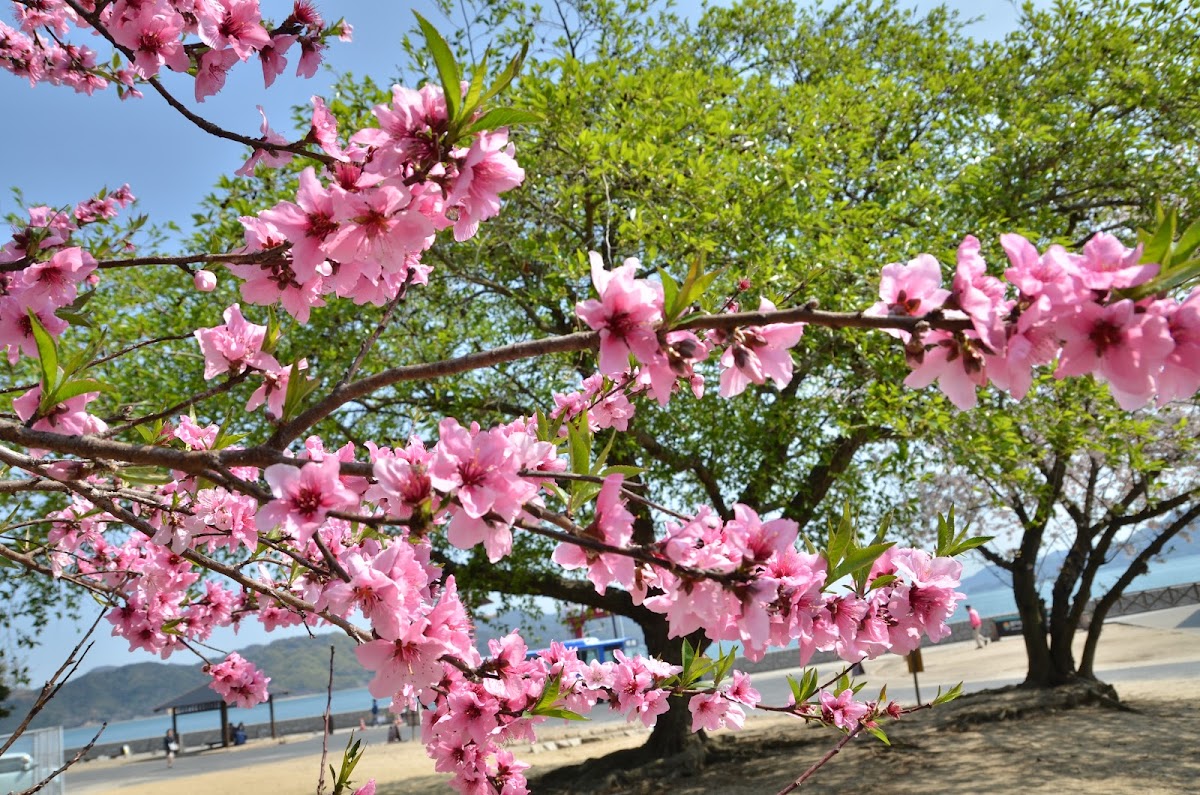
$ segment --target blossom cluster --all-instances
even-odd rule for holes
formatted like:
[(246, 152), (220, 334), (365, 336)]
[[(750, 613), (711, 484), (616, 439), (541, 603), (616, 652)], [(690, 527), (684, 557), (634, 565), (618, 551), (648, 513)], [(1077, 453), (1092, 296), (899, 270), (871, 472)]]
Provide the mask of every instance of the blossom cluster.
[[(790, 381), (794, 367), (789, 350), (798, 343), (804, 331), (803, 323), (779, 323), (735, 328), (731, 331), (709, 330), (703, 338), (688, 330), (664, 328), (664, 294), (661, 282), (635, 278), (640, 262), (632, 257), (611, 271), (605, 269), (601, 255), (591, 251), (591, 277), (600, 298), (579, 302), (575, 313), (590, 328), (599, 333), (599, 373), (610, 378), (631, 383), (630, 392), (645, 391), (664, 406), (681, 383), (698, 397), (704, 393), (704, 377), (694, 366), (720, 347), (720, 394), (724, 397), (737, 396), (751, 384), (763, 385), (768, 379), (781, 388)], [(582, 395), (556, 397), (561, 412), (564, 405), (587, 399)], [(775, 312), (775, 305), (763, 297), (759, 311)], [(738, 306), (730, 301), (725, 309), (736, 312)], [(627, 418), (622, 406), (617, 418)], [(637, 363), (631, 370), (630, 357)]]
[[(253, 216), (242, 217), (248, 253), (263, 253), (253, 264), (231, 264), (227, 268), (241, 279), (242, 298), (253, 304), (279, 304), (302, 324), (329, 294), (379, 306), (403, 294), (410, 284), (426, 284), (431, 268), (421, 262), (421, 253), (432, 244), (436, 231), (452, 227), (459, 241), (473, 237), (480, 222), (499, 213), (499, 195), (521, 184), (524, 176), (504, 129), (479, 133), (466, 146), (448, 139), (447, 105), (441, 88), (428, 84), (419, 90), (393, 86), (391, 102), (373, 108), (378, 125), (356, 131), (343, 143), (334, 117), (316, 96), (309, 139), (318, 144), (329, 161), (320, 174), (313, 166), (302, 170), (295, 199), (282, 202)], [(250, 173), (259, 161), (278, 167), (291, 156), (259, 149), (239, 173)], [(281, 138), (263, 120), (264, 141), (283, 142)]]
[(1184, 301), (1154, 294), (1136, 301), (1121, 292), (1147, 283), (1159, 273), (1159, 265), (1141, 263), (1142, 246), (1130, 250), (1109, 233), (1093, 235), (1078, 255), (1054, 244), (1041, 253), (1027, 239), (1011, 233), (1000, 237), (1009, 262), (1004, 281), (989, 275), (976, 238), (968, 236), (958, 248), (956, 270), (949, 290), (942, 287), (941, 266), (930, 255), (884, 267), (880, 299), (867, 313), (886, 316), (942, 315), (967, 319), (971, 327), (960, 331), (932, 330), (905, 345), (912, 372), (904, 383), (917, 389), (935, 382), (959, 409), (976, 405), (976, 388), (991, 382), (1020, 399), (1029, 392), (1035, 367), (1057, 361), (1056, 378), (1091, 374), (1106, 382), (1115, 400), (1124, 409), (1140, 408), (1157, 396), (1158, 405), (1194, 394), (1200, 385), (1200, 291), (1193, 291)]
[(38, 356), (31, 315), (54, 337), (68, 329), (68, 323), (54, 314), (75, 302), (81, 285), (95, 282), (96, 261), (90, 252), (76, 243), (74, 236), (82, 226), (112, 219), (135, 199), (126, 184), (117, 190), (99, 195), (79, 203), (71, 210), (61, 210), (45, 206), (28, 207), (28, 222), (14, 228), (11, 239), (0, 248), (0, 347), (5, 350), (10, 363), (15, 363), (22, 354), (34, 358)]
[[(262, 17), (258, 0), (121, 0), (100, 4), (93, 2), (69, 3), (64, 0), (41, 0), (35, 3), (15, 2), (17, 29), (0, 22), (0, 66), (29, 81), (71, 86), (76, 92), (90, 94), (116, 84), (123, 98), (141, 96), (137, 83), (157, 77), (162, 69), (194, 75), (197, 102), (220, 91), (232, 66), (256, 58), (261, 65), (265, 85), (269, 87), (287, 67), (287, 53), (295, 46), (300, 50), (295, 74), (309, 78), (317, 72), (328, 37), (350, 38), (351, 30), (344, 22), (328, 27), (310, 0), (296, 0), (288, 16), (274, 28)], [(73, 29), (104, 33), (123, 57), (112, 67), (91, 48), (65, 40)]]

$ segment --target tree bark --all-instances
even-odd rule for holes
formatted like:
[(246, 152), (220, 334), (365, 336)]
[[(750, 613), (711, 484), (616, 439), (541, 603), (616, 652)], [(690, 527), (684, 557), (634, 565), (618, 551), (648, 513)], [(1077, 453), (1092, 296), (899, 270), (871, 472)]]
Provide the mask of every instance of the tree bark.
[[(691, 717), (687, 698), (673, 698), (669, 700), (670, 707), (668, 712), (659, 716), (648, 740), (642, 747), (644, 762), (672, 757), (698, 745), (703, 745), (707, 739), (703, 732), (692, 733), (691, 728)], [(680, 638), (668, 638), (666, 618), (652, 613), (654, 620), (639, 623), (645, 634), (648, 654), (662, 659), (678, 666), (682, 661), (682, 644)], [(699, 631), (687, 638), (699, 652), (710, 644)]]

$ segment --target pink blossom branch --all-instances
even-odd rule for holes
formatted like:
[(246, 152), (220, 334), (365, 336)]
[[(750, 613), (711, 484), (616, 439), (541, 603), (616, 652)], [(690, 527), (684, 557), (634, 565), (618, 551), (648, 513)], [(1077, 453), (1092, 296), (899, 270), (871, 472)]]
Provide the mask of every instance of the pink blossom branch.
[[(256, 149), (272, 152), (286, 152), (316, 160), (327, 166), (332, 166), (336, 161), (327, 154), (311, 151), (301, 142), (289, 144), (274, 144), (260, 138), (253, 138), (227, 130), (193, 112), (169, 92), (155, 76), (145, 80), (174, 110), (203, 131), (215, 137), (243, 144)], [(65, 0), (66, 4), (132, 63), (136, 60), (133, 52), (117, 42), (115, 38), (101, 22), (98, 13), (89, 13), (75, 0)]]
[[(397, 383), (445, 377), (523, 359), (598, 348), (599, 332), (588, 331), (521, 342), (437, 362), (397, 367), (337, 387), (323, 399), (290, 421), (280, 426), (266, 444), (279, 450), (345, 404)], [(926, 316), (875, 316), (857, 312), (828, 312), (805, 306), (792, 309), (697, 316), (675, 327), (693, 329), (730, 329), (744, 326), (799, 322), (832, 328), (893, 329), (919, 333), (927, 329), (965, 330), (971, 327), (969, 321), (945, 318), (939, 311)]]
[[(313, 614), (344, 630), (351, 638), (361, 642), (370, 640), (369, 634), (344, 619), (325, 611), (319, 611), (311, 604), (288, 592), (277, 590), (245, 576), (239, 570), (193, 550), (186, 550), (179, 556), (199, 566), (225, 576), (246, 588), (276, 600), (300, 613)], [(124, 508), (95, 488), (76, 481), (55, 478), (42, 470), (31, 459), (0, 447), (0, 460), (44, 478), (52, 479), (62, 483), (71, 491), (78, 494), (104, 510), (120, 521), (150, 537), (154, 536), (158, 529), (141, 517)]]
[(561, 531), (521, 522), (514, 526), (557, 541), (572, 544), (598, 552), (623, 556), (659, 568), (688, 579), (706, 579), (722, 583), (731, 583), (739, 581), (737, 574), (698, 569), (679, 564), (654, 554), (643, 548), (614, 546), (584, 534), (584, 530), (562, 516), (531, 505), (525, 505), (525, 511), (539, 519), (559, 527)]

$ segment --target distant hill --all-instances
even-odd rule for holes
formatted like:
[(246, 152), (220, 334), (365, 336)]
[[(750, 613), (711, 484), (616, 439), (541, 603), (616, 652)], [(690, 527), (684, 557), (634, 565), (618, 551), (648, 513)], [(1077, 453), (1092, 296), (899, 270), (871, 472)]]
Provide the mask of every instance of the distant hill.
[[(981, 592), (1011, 588), (1011, 577), (1008, 572), (994, 565), (989, 565), (964, 579), (958, 589), (969, 595), (974, 592)], [(1200, 532), (1193, 531), (1186, 537), (1182, 534), (1175, 537), (1168, 545), (1167, 554), (1176, 556), (1195, 555), (1200, 554)], [(1039, 560), (1038, 569), (1043, 575), (1052, 579), (1057, 573), (1066, 555), (1066, 550), (1056, 550), (1044, 556)], [(1123, 567), (1128, 565), (1132, 555), (1119, 554), (1108, 566)], [(1141, 550), (1144, 545), (1136, 534), (1130, 542), (1130, 550)]]
[[(112, 722), (150, 715), (156, 706), (208, 682), (199, 665), (150, 662), (97, 668), (69, 681), (33, 722), (33, 728), (61, 725), (68, 728), (104, 720)], [(340, 633), (326, 633), (314, 637), (284, 638), (266, 645), (254, 645), (238, 651), (242, 656), (259, 666), (272, 679), (270, 690), (294, 695), (325, 691), (329, 676), (329, 645), (335, 645), (334, 689), (363, 687), (372, 675), (359, 666), (353, 654), (354, 642)], [(33, 690), (14, 690), (7, 703), (11, 713), (0, 721), (0, 734), (15, 729), (37, 696)]]
[[(99, 667), (68, 682), (32, 724), (33, 728), (61, 725), (68, 728), (101, 721), (118, 721), (151, 715), (154, 707), (210, 681), (197, 664), (147, 663)], [(286, 638), (237, 650), (271, 677), (271, 691), (296, 695), (325, 692), (329, 679), (329, 645), (335, 646), (333, 688), (337, 690), (365, 687), (373, 675), (358, 664), (354, 654), (355, 643), (348, 637), (335, 631), (315, 636)], [(487, 641), (519, 628), (530, 649), (546, 648), (551, 641), (573, 637), (555, 615), (532, 615), (510, 609), (478, 622), (478, 648), (486, 655)], [(0, 735), (18, 726), (37, 695), (32, 690), (14, 690), (6, 704), (11, 713), (0, 721)], [(608, 637), (612, 632), (606, 619), (589, 625), (589, 631)], [(641, 637), (636, 625), (625, 621), (626, 633)]]

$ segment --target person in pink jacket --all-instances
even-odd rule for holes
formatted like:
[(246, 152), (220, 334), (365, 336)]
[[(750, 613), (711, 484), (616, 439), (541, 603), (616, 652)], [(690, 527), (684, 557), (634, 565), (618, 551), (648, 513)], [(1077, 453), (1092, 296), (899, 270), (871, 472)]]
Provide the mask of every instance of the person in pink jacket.
[(988, 643), (988, 639), (981, 633), (982, 620), (978, 612), (968, 604), (966, 608), (973, 635), (977, 648), (982, 648)]

